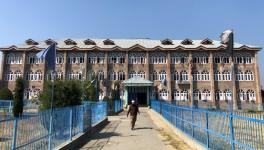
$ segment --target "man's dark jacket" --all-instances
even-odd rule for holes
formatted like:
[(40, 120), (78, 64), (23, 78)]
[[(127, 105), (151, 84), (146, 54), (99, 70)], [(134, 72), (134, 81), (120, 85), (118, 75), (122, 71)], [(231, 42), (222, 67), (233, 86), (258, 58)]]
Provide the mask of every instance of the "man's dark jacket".
[(129, 107), (127, 114), (127, 117), (130, 113), (130, 116), (137, 116), (137, 113), (139, 113), (139, 109), (137, 105), (135, 104), (131, 104)]

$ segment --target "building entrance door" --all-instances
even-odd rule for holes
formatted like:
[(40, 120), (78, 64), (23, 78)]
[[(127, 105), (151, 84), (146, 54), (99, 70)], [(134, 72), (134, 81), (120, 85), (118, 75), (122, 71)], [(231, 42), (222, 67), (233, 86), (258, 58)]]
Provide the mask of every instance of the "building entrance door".
[(137, 93), (137, 98), (139, 106), (140, 105), (147, 105), (147, 97), (146, 93)]

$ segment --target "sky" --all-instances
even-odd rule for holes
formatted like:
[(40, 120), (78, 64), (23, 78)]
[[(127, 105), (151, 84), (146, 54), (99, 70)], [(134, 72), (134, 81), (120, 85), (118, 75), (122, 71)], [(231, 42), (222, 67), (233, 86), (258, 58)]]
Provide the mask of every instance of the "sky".
[[(219, 36), (225, 29), (234, 29), (235, 38), (235, 42), (260, 46), (264, 47), (264, 8), (264, 0), (245, 1), (239, 0), (223, 0), (219, 1), (205, 0), (180, 0), (105, 0), (31, 0), (24, 1), (20, 0), (9, 0), (7, 1), (1, 1), (0, 10), (0, 47), (4, 46), (20, 44), (27, 39), (31, 38), (36, 41), (45, 40), (49, 38), (57, 39), (68, 38), (141, 38), (162, 39), (166, 38), (177, 39), (186, 39), (184, 38), (199, 39), (210, 38), (215, 40), (219, 40)], [(260, 67), (261, 83), (264, 87), (264, 65), (260, 64), (264, 61), (264, 51), (259, 52), (259, 58), (258, 62)]]

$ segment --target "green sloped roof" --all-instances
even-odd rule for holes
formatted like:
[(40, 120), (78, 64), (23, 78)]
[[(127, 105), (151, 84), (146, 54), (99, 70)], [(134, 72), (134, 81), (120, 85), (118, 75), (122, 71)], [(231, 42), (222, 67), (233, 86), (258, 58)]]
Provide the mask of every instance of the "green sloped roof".
[(141, 77), (137, 77), (139, 76), (135, 77), (129, 79), (122, 82), (125, 86), (152, 86), (153, 84), (153, 82), (145, 79)]

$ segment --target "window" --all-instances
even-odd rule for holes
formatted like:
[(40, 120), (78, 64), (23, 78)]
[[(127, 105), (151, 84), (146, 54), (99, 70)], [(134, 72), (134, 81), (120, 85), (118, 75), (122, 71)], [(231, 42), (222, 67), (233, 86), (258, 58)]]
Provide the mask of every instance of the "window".
[(249, 101), (255, 101), (256, 100), (255, 93), (253, 90), (248, 90), (247, 93), (247, 97)]
[(92, 80), (93, 80), (95, 76), (95, 72), (93, 71), (89, 71), (87, 74), (87, 79), (91, 81)]
[(129, 56), (129, 64), (145, 64), (145, 59), (146, 61), (145, 54), (146, 53), (133, 52), (135, 53), (130, 53)]
[(70, 53), (68, 57), (68, 63), (71, 64), (77, 64), (84, 63), (84, 54), (82, 53), (75, 53), (77, 54), (73, 53)]
[(223, 70), (222, 76), (222, 80), (225, 81), (230, 81), (231, 79), (231, 75), (229, 71), (225, 70), (224, 72)]
[(142, 78), (145, 78), (145, 72), (142, 70), (141, 69), (138, 73), (138, 76)]
[(101, 70), (99, 70), (98, 73), (98, 80), (104, 80), (104, 72)]
[(240, 101), (245, 101), (247, 97), (245, 96), (247, 96), (245, 92), (244, 91), (240, 89), (237, 94), (238, 94), (238, 97)]
[(37, 99), (39, 95), (40, 89), (26, 89), (24, 92), (24, 99), (30, 100), (35, 99)]
[(181, 100), (186, 101), (188, 100), (188, 91), (187, 90), (183, 90), (181, 93)]
[(174, 90), (173, 96), (174, 94), (174, 100), (179, 100), (177, 101), (181, 100), (180, 93), (180, 91)]
[(165, 100), (169, 99), (168, 98), (168, 94), (166, 90), (164, 89), (163, 89), (159, 91), (159, 95), (160, 99)]
[(215, 95), (215, 99), (219, 101), (220, 100), (224, 100), (224, 96), (222, 91), (220, 90), (216, 90)]
[(188, 62), (188, 55), (187, 54), (179, 53), (172, 53), (171, 56), (171, 64), (184, 64)]
[(184, 101), (188, 100), (188, 91), (187, 90), (179, 91), (178, 90), (174, 90), (173, 97), (174, 95), (174, 100), (180, 101)]
[(152, 80), (158, 80), (159, 78), (158, 73), (154, 70), (152, 73)]
[(7, 54), (6, 63), (9, 64), (22, 64), (22, 62), (23, 58), (21, 53), (17, 53), (13, 54), (15, 53), (9, 53), (11, 54)]
[(201, 79), (200, 74), (197, 70), (193, 72), (193, 80), (196, 81), (200, 81)]
[(180, 80), (180, 77), (178, 72), (176, 71), (170, 74), (172, 75), (171, 79), (176, 81)]
[(193, 99), (196, 100), (200, 100), (201, 99), (201, 95), (199, 90), (197, 89), (193, 91)]
[(159, 73), (159, 81), (167, 80), (166, 79), (166, 71), (165, 70), (161, 70)]
[(121, 64), (125, 63), (125, 53), (119, 53), (121, 52), (117, 53), (116, 52), (114, 53), (110, 53), (109, 55), (108, 62), (111, 64)]
[(43, 63), (43, 59), (39, 58), (37, 58), (36, 54), (30, 53), (28, 56), (28, 64), (42, 64)]
[(130, 72), (129, 77), (130, 78), (136, 77), (137, 76), (137, 72), (133, 70), (133, 71)]
[(240, 70), (239, 69), (236, 75), (236, 80), (239, 81), (243, 81), (244, 79), (244, 75), (242, 71)]
[(88, 63), (93, 64), (103, 64), (105, 59), (104, 53), (100, 52), (101, 53), (97, 53), (91, 52), (92, 53), (88, 53)]
[(82, 73), (77, 71), (77, 72), (72, 71), (68, 73), (68, 78), (69, 80), (76, 79), (81, 80), (82, 78)]
[(218, 81), (222, 80), (222, 76), (220, 72), (218, 71), (216, 71), (214, 75), (214, 80)]
[(209, 76), (209, 72), (206, 70), (204, 71), (203, 71), (201, 75), (201, 79), (202, 81), (206, 81), (210, 80)]
[(226, 100), (231, 100), (232, 98), (232, 94), (231, 90), (227, 89), (224, 91), (225, 99)]
[(241, 54), (236, 54), (235, 58), (235, 62), (236, 64), (240, 64), (243, 63), (243, 58)]
[(196, 63), (205, 64), (209, 63), (209, 58), (207, 54), (194, 54), (193, 57), (192, 61), (193, 59), (193, 63)]
[(125, 72), (122, 70), (118, 72), (118, 79), (116, 80), (125, 80)]
[(32, 81), (34, 80), (34, 73), (35, 72), (31, 71), (27, 73), (27, 80)]
[(219, 56), (215, 56), (214, 59), (214, 63), (218, 63), (216, 64), (221, 63), (221, 57)]
[(56, 56), (56, 64), (63, 64), (64, 62), (64, 57), (63, 53), (57, 53)]
[(56, 78), (62, 80), (63, 78), (63, 72), (61, 71), (57, 71), (56, 74)]
[(224, 55), (222, 58), (222, 63), (226, 64), (229, 63), (230, 63), (229, 58), (228, 56)]
[(8, 71), (5, 75), (5, 80), (8, 81), (14, 81), (14, 75), (12, 71)]
[(211, 100), (211, 94), (209, 90), (208, 89), (204, 89), (206, 90), (203, 90), (201, 97), (201, 100), (205, 100), (206, 101)]
[(245, 80), (248, 81), (253, 81), (253, 75), (252, 71), (248, 70), (245, 72)]
[(150, 56), (150, 64), (163, 64), (167, 63), (166, 58), (166, 53), (162, 53), (156, 52), (158, 53), (151, 53)]
[(188, 81), (188, 75), (187, 71), (183, 70), (181, 73), (181, 80), (184, 81)]
[(42, 72), (39, 70), (37, 70), (34, 75), (34, 79), (35, 81), (39, 81), (42, 80)]
[(112, 72), (109, 72), (109, 80), (116, 80), (116, 74), (113, 70)]
[(20, 77), (22, 77), (22, 74), (20, 70), (16, 70), (14, 74), (14, 80), (15, 80)]

